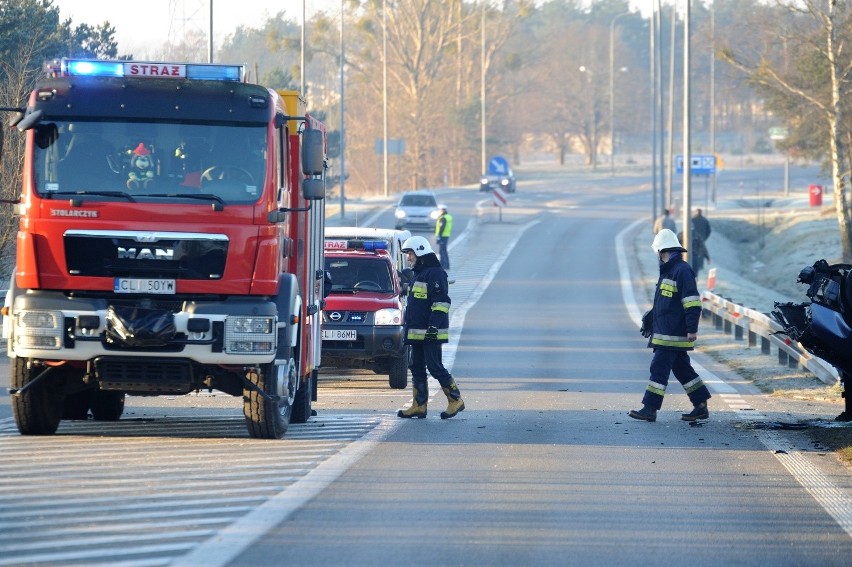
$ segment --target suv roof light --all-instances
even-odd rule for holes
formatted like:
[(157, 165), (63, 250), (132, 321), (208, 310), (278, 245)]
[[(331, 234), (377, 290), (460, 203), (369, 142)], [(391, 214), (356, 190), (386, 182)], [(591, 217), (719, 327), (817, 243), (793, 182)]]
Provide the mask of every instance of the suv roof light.
[(242, 82), (245, 75), (245, 67), (241, 65), (191, 64), (164, 62), (97, 60), (63, 58), (58, 62), (54, 61), (47, 66), (48, 73), (53, 76), (127, 77), (144, 78), (177, 78), (195, 80), (208, 80)]
[(325, 249), (344, 250), (362, 250), (369, 251), (388, 250), (388, 242), (384, 240), (367, 240), (353, 239), (351, 240), (325, 239)]

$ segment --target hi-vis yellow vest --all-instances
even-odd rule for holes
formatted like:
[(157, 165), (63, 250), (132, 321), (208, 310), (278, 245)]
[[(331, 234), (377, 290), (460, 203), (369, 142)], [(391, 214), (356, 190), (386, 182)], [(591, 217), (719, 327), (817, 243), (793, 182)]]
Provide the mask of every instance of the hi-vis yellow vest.
[(453, 224), (453, 218), (451, 214), (445, 213), (438, 219), (438, 223), (436, 225), (435, 235), (439, 237), (450, 237), (451, 235)]

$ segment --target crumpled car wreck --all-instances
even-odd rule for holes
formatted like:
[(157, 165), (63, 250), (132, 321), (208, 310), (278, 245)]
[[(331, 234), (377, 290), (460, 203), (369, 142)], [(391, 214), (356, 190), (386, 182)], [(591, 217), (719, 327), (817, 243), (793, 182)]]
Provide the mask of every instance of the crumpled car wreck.
[(845, 400), (845, 409), (835, 420), (840, 421), (852, 421), (852, 339), (852, 271), (852, 264), (830, 264), (822, 259), (801, 270), (797, 281), (809, 285), (806, 294), (810, 301), (806, 303), (776, 303), (771, 316), (784, 327), (784, 332), (791, 340), (799, 342), (807, 351), (833, 365), (837, 370), (843, 386), (843, 396)]

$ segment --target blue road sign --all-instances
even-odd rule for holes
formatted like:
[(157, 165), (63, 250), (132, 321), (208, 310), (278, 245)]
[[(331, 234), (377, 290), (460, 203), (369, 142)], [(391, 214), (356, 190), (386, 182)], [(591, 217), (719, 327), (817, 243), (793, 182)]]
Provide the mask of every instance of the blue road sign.
[[(690, 158), (691, 165), (690, 170), (691, 174), (696, 175), (711, 175), (716, 173), (716, 161), (715, 156), (711, 154), (705, 155), (698, 154), (700, 155), (691, 155)], [(683, 174), (683, 155), (676, 155), (676, 173)]]
[(510, 169), (508, 162), (505, 157), (499, 156), (493, 156), (488, 163), (487, 169), (488, 173), (499, 175), (506, 175), (509, 173)]

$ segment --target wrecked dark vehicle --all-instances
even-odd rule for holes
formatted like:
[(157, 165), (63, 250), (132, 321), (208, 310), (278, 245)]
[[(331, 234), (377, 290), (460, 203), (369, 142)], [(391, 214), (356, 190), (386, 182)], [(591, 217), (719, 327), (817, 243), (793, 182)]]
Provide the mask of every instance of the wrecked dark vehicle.
[(799, 342), (807, 351), (834, 366), (837, 370), (843, 387), (844, 410), (835, 420), (845, 422), (852, 421), (852, 325), (852, 264), (829, 264), (822, 259), (801, 270), (797, 281), (809, 286), (806, 295), (811, 301), (807, 303), (776, 303), (771, 316), (784, 327), (784, 332), (791, 340)]

